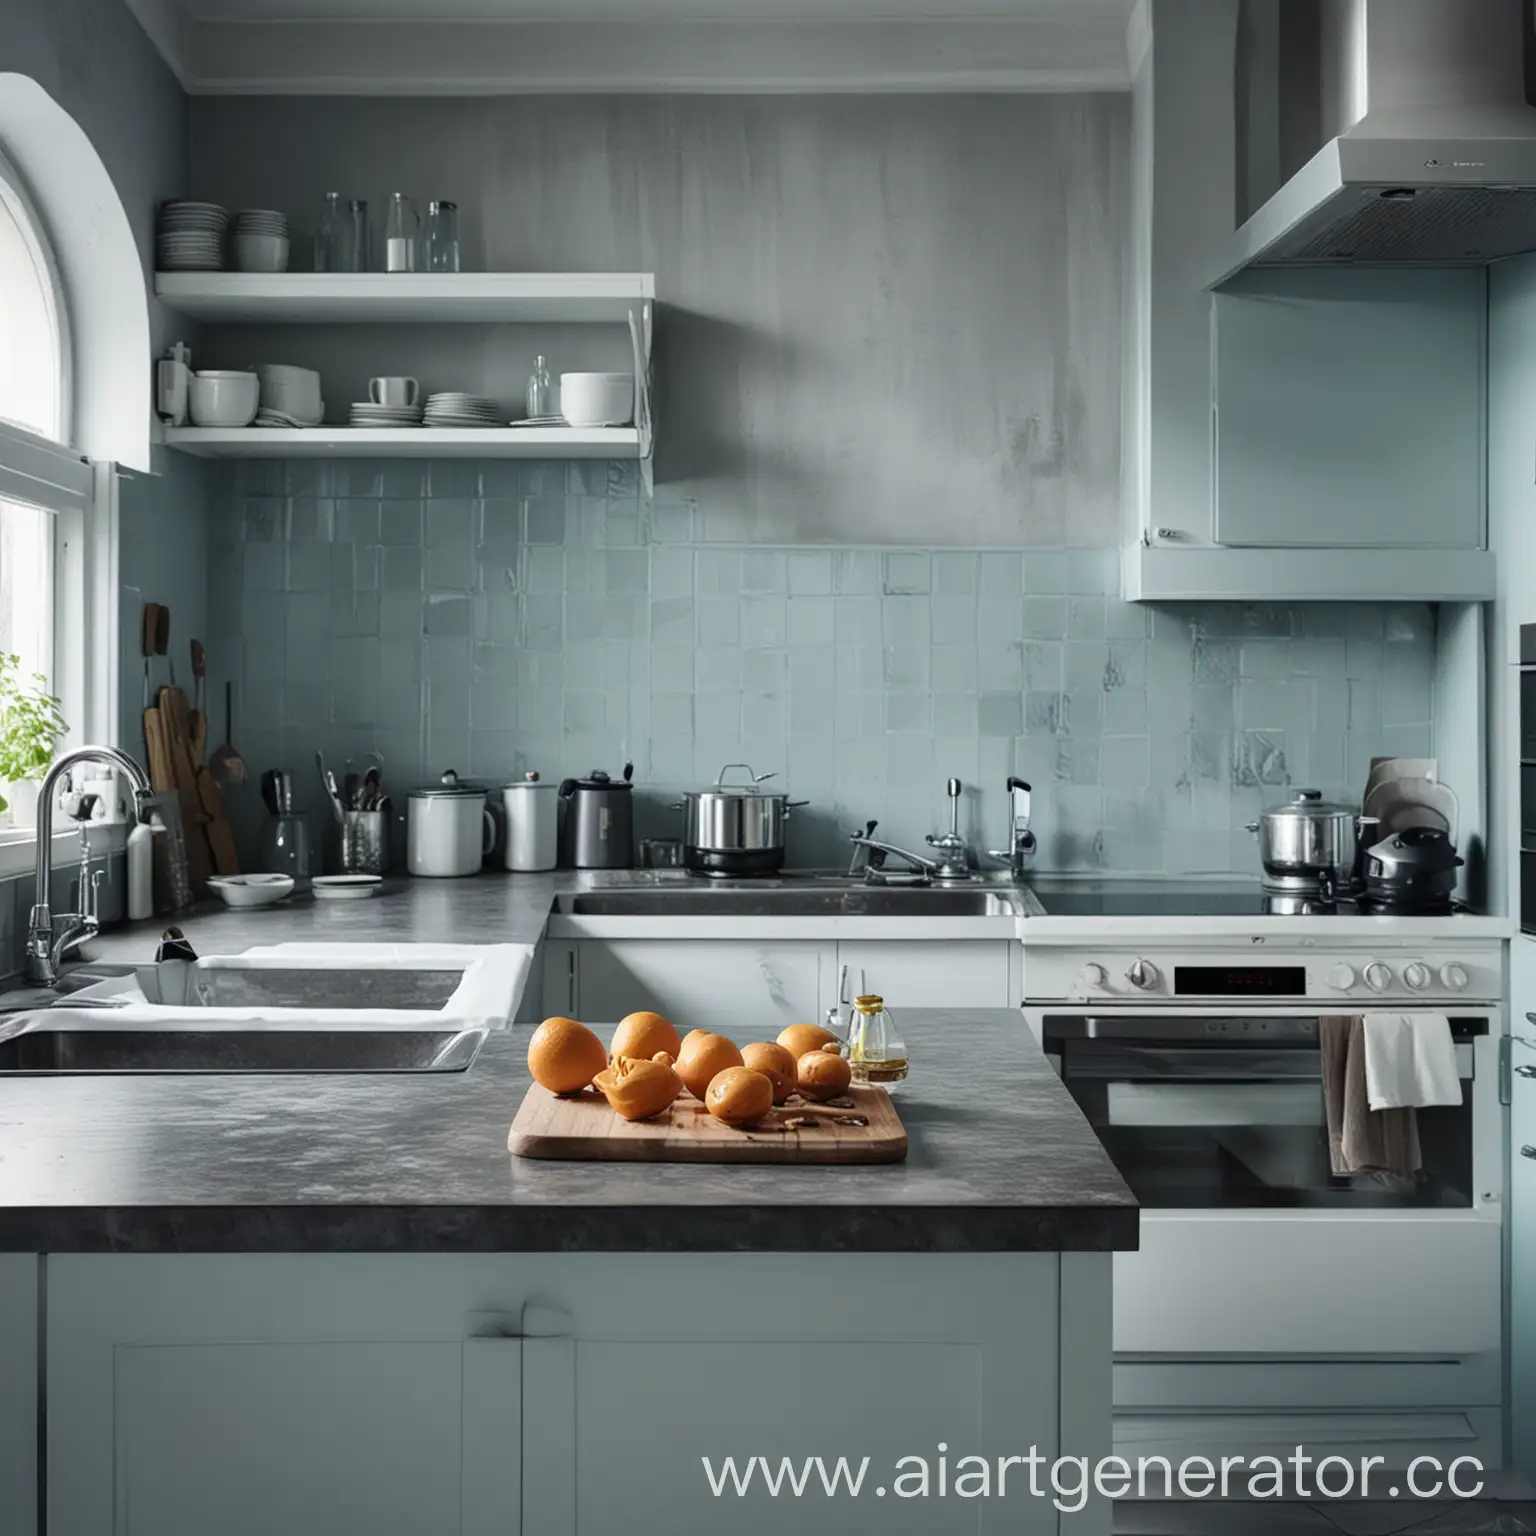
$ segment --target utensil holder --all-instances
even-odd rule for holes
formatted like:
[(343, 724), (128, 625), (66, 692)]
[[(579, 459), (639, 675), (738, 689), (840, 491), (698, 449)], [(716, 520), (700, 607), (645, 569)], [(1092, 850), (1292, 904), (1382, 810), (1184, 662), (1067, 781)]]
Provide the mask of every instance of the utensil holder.
[(390, 814), (379, 810), (346, 810), (343, 815), (339, 830), (338, 873), (361, 874), (384, 875), (389, 870)]

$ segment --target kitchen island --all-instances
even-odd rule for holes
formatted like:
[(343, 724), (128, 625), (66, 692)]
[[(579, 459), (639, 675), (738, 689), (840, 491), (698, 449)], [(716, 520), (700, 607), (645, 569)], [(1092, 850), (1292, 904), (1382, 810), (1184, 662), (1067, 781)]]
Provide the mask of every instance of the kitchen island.
[[(1007, 1531), (1108, 1530), (1102, 1501), (1073, 1517), (1029, 1493), (1029, 1466), (1005, 1458), (1109, 1453), (1111, 1252), (1136, 1245), (1135, 1201), (1016, 1014), (1005, 1010), (906, 1011), (902, 1020), (915, 1071), (896, 1097), (912, 1144), (905, 1164), (867, 1168), (529, 1163), (508, 1156), (505, 1132), (526, 1087), (526, 1027), (493, 1034), (469, 1072), (402, 1077), (109, 1077), (0, 1080), (0, 1293), (11, 1299), (6, 1334), (24, 1354), (31, 1305), (47, 1383), (47, 1531), (53, 1536), (224, 1531), (510, 1532)], [(860, 1493), (771, 1490), (747, 1466), (751, 1457), (867, 1464)], [(749, 1485), (716, 1493), (728, 1456)], [(745, 1040), (751, 1020), (720, 1021)]]

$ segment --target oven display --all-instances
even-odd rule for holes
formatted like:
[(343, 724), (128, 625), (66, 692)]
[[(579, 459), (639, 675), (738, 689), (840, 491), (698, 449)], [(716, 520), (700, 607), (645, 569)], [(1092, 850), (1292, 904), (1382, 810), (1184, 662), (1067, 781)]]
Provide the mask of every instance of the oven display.
[(1305, 966), (1175, 966), (1173, 993), (1180, 996), (1233, 997), (1305, 996), (1306, 991)]

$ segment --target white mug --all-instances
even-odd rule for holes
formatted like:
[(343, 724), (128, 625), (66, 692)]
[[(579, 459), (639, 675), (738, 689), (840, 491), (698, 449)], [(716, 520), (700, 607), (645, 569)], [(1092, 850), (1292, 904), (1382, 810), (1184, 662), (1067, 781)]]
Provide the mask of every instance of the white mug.
[(377, 405), (400, 407), (415, 407), (419, 393), (419, 383), (414, 377), (376, 377), (369, 381), (369, 399)]

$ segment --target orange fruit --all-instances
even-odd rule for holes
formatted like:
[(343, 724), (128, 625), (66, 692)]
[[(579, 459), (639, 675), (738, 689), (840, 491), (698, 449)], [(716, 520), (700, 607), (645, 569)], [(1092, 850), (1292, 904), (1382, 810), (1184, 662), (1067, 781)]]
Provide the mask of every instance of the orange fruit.
[(639, 1010), (628, 1015), (620, 1022), (613, 1035), (609, 1048), (609, 1055), (616, 1058), (622, 1056), (648, 1060), (663, 1050), (675, 1059), (679, 1055), (681, 1042), (677, 1031), (669, 1021), (657, 1013)]
[(695, 1029), (683, 1042), (675, 1069), (692, 1095), (703, 1100), (711, 1080), (719, 1073), (729, 1068), (742, 1066), (742, 1054), (732, 1041), (721, 1035)]
[(728, 1125), (739, 1127), (755, 1123), (768, 1113), (774, 1102), (773, 1085), (765, 1074), (740, 1066), (734, 1066), (717, 1073), (709, 1083), (703, 1100), (711, 1115)]
[(837, 1044), (837, 1037), (827, 1030), (811, 1024), (794, 1024), (785, 1028), (777, 1038), (777, 1043), (797, 1059), (807, 1052), (829, 1044)]
[(833, 1099), (847, 1092), (852, 1078), (850, 1063), (834, 1050), (818, 1049), (804, 1053), (797, 1062), (797, 1088), (804, 1097), (818, 1101)]
[(595, 1077), (595, 1084), (604, 1094), (612, 1108), (626, 1121), (635, 1121), (659, 1114), (669, 1107), (682, 1091), (683, 1084), (662, 1053), (656, 1060), (648, 1060), (620, 1057)]
[(558, 1094), (574, 1094), (587, 1087), (607, 1065), (607, 1054), (600, 1039), (581, 1023), (563, 1016), (547, 1018), (535, 1031), (528, 1046), (528, 1068), (534, 1080), (551, 1092)]
[(741, 1049), (743, 1065), (768, 1077), (773, 1089), (773, 1101), (775, 1105), (782, 1104), (796, 1088), (796, 1059), (783, 1045), (769, 1042), (751, 1043)]

